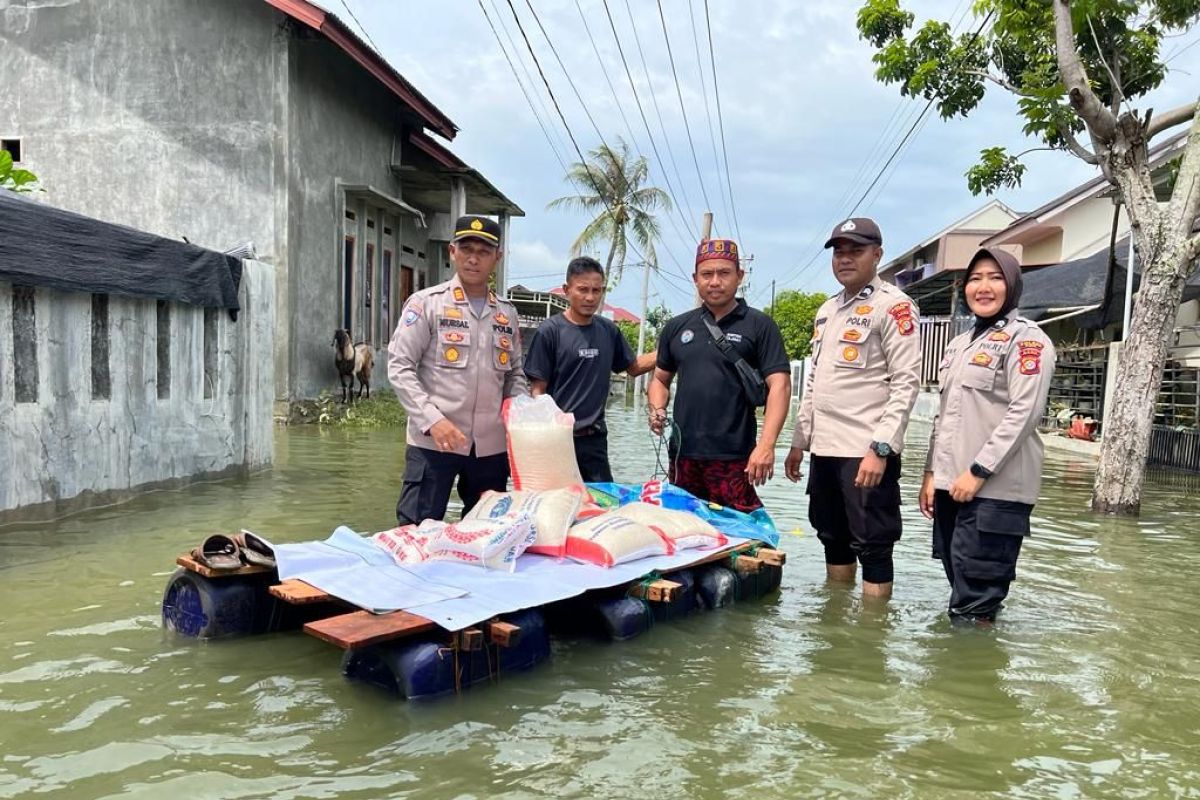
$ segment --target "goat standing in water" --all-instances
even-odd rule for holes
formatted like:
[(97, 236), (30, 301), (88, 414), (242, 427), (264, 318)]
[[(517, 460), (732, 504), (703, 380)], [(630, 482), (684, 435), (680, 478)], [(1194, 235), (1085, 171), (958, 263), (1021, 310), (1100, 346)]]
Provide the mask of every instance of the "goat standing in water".
[(352, 344), (351, 331), (344, 329), (336, 329), (332, 344), (335, 348), (335, 365), (338, 372), (344, 403), (352, 402), (354, 398), (354, 381), (356, 376), (359, 382), (358, 397), (362, 397), (365, 390), (368, 400), (370, 395), (370, 379), (373, 366), (373, 355), (370, 346), (365, 343)]

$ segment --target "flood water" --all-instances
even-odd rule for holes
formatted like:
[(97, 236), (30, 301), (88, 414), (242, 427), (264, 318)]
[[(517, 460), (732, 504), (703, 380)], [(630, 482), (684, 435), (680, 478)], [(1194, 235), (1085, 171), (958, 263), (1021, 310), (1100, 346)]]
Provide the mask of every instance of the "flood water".
[[(1093, 469), (1085, 462), (1049, 454), (1044, 489), (1008, 608), (993, 631), (952, 629), (943, 614), (948, 591), (939, 565), (929, 558), (929, 527), (914, 507), (927, 430), (914, 423), (904, 473), (907, 527), (898, 552), (896, 596), (886, 608), (864, 607), (858, 591), (824, 586), (821, 547), (808, 528), (804, 492), (778, 477), (764, 493), (790, 555), (779, 596), (658, 626), (630, 643), (556, 642), (549, 663), (444, 701), (405, 703), (339, 676), (340, 650), (298, 632), (201, 644), (162, 632), (158, 604), (175, 556), (214, 531), (249, 527), (278, 542), (322, 539), (339, 523), (364, 531), (390, 527), (402, 460), (402, 432), (331, 432), (310, 428), (280, 429), (272, 472), (147, 495), (128, 503), (43, 524), (0, 527), (0, 798), (353, 798), (684, 797), (689, 798), (1200, 797), (1200, 617), (1193, 589), (1200, 570), (1200, 494), (1185, 481), (1155, 478), (1137, 520), (1100, 519), (1086, 511)], [(629, 481), (647, 478), (655, 463), (650, 440), (634, 411), (614, 408), (610, 415), (617, 478)]]

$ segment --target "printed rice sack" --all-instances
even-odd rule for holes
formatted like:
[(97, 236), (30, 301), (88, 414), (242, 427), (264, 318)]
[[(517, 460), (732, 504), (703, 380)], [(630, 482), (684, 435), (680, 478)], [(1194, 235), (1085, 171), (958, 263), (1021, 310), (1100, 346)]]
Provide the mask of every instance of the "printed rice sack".
[(668, 509), (661, 506), (639, 501), (622, 506), (612, 513), (652, 527), (670, 540), (676, 551), (687, 549), (723, 546), (728, 543), (728, 539), (708, 522), (688, 512)]
[(529, 515), (509, 513), (495, 518), (464, 520), (455, 523), (427, 520), (416, 526), (406, 526), (374, 535), (372, 539), (400, 564), (408, 564), (431, 560), (453, 561), (511, 572), (515, 570), (516, 560), (536, 539)]
[(575, 524), (570, 530), (566, 544), (566, 555), (573, 559), (606, 567), (655, 555), (671, 555), (674, 551), (671, 541), (651, 527), (619, 515), (615, 512), (609, 512)]
[(510, 493), (487, 491), (464, 519), (492, 519), (511, 513), (526, 514), (530, 519), (534, 528), (535, 540), (528, 548), (528, 552), (561, 557), (565, 555), (567, 533), (573, 522), (583, 500), (583, 492), (578, 486), (538, 492), (516, 491)]
[(514, 487), (519, 491), (540, 491), (570, 487), (582, 487), (583, 483), (574, 455), (574, 415), (561, 411), (550, 396), (544, 394), (537, 397), (521, 395), (506, 402), (504, 417), (507, 433), (509, 463)]

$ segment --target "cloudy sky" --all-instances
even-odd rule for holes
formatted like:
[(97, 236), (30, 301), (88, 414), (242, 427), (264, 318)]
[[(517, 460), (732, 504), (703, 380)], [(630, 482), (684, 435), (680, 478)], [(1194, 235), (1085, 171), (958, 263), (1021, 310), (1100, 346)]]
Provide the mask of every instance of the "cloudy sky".
[[(709, 0), (733, 206), (728, 203), (720, 137), (702, 0), (661, 0), (698, 168), (693, 159), (657, 6), (649, 0), (607, 0), (659, 156), (653, 152), (601, 0), (534, 0), (533, 7), (606, 142), (624, 138), (649, 158), (654, 185), (673, 188), (679, 211), (662, 220), (664, 239), (658, 246), (661, 275), (651, 276), (650, 301), (681, 311), (691, 305), (690, 273), (700, 216), (707, 206), (715, 212), (717, 234), (738, 237), (744, 254), (752, 255), (749, 296), (752, 305), (767, 305), (772, 287), (828, 292), (835, 286), (822, 245), (830, 230), (860, 198), (924, 105), (874, 81), (870, 47), (856, 37), (856, 0)], [(519, 204), (528, 216), (514, 221), (508, 250), (509, 280), (540, 289), (558, 285), (584, 216), (545, 210), (548, 201), (576, 190), (564, 180), (562, 164), (578, 160), (518, 30), (508, 0), (455, 0), (395, 3), (390, 0), (325, 0), (326, 7), (369, 36), (389, 61), (458, 124), (462, 130), (449, 146)], [(968, 193), (963, 175), (983, 147), (1000, 144), (1019, 151), (1036, 144), (1023, 138), (1012, 97), (995, 91), (969, 119), (942, 120), (932, 113), (856, 213), (875, 217), (885, 233), (885, 251), (896, 255), (988, 201)], [(1093, 175), (1090, 167), (1063, 153), (1031, 153), (1024, 186), (997, 197), (1019, 211), (1029, 210)], [(580, 148), (586, 152), (601, 141), (524, 0), (511, 1)], [(1165, 43), (1173, 74), (1147, 104), (1162, 110), (1195, 98), (1200, 57), (1196, 31)], [(979, 22), (969, 15), (970, 0), (922, 0), (905, 3), (919, 18), (949, 19), (972, 31)], [(640, 269), (632, 267), (609, 300), (636, 311), (640, 306)]]

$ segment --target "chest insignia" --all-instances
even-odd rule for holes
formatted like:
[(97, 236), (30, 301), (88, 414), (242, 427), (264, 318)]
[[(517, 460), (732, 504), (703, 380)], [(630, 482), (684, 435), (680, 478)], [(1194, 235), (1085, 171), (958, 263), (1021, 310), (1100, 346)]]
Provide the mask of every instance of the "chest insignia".
[(842, 351), (842, 356), (845, 361), (858, 361), (860, 350), (854, 346), (845, 346)]
[(449, 347), (445, 349), (444, 355), (447, 361), (452, 363), (457, 361), (461, 355), (456, 347)]
[(498, 356), (498, 360), (501, 365), (507, 365), (509, 361), (509, 355), (507, 351), (501, 351)]
[(997, 330), (989, 335), (988, 340), (994, 342), (1006, 342), (1011, 339), (1011, 335), (1005, 332)]
[(463, 319), (463, 313), (460, 309), (454, 308), (446, 308), (442, 310), (443, 316), (456, 319)]
[(993, 361), (993, 356), (986, 352), (981, 351), (975, 353), (970, 360), (971, 364), (985, 367), (990, 366)]
[(512, 342), (510, 336), (501, 336), (498, 341), (500, 347), (505, 350), (510, 350), (512, 346)]
[(505, 313), (501, 312), (497, 312), (494, 316), (495, 322), (501, 325), (508, 325), (509, 321), (509, 317)]
[(874, 307), (870, 305), (858, 305), (854, 310), (855, 315), (866, 315), (871, 313)]
[(862, 337), (862, 333), (856, 329), (851, 328), (844, 331), (841, 338), (845, 341), (854, 342), (860, 341)]
[(444, 341), (452, 343), (461, 343), (464, 339), (464, 335), (456, 331), (452, 331), (444, 334)]
[(692, 330), (689, 329), (682, 332), (680, 339), (682, 344), (687, 344), (693, 340), (694, 334)]

